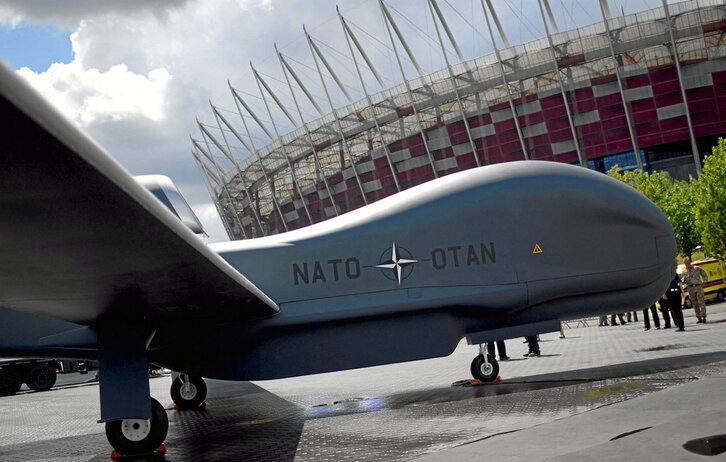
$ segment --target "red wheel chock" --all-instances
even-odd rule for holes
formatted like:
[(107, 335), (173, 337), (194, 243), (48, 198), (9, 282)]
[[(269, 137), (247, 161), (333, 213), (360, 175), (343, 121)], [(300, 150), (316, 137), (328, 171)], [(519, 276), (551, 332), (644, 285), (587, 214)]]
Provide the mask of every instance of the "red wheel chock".
[[(167, 451), (167, 448), (165, 444), (161, 444), (153, 453), (150, 454), (164, 457)], [(110, 456), (111, 460), (118, 461), (123, 460), (125, 456), (121, 455), (118, 451), (114, 450), (113, 450)]]
[(462, 386), (467, 387), (480, 386), (492, 384), (501, 381), (501, 376), (497, 376), (493, 381), (489, 382), (484, 382), (477, 379), (473, 379), (463, 380), (452, 383), (452, 386)]

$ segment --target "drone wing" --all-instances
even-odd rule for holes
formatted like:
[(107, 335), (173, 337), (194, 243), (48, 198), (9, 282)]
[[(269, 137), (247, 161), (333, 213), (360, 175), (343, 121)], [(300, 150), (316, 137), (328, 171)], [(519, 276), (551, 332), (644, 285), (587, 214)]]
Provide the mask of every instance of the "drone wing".
[(202, 242), (95, 142), (69, 122), (15, 75), (13, 71), (0, 61), (0, 124), (3, 128), (0, 148), (0, 306), (82, 324), (91, 324), (102, 318), (192, 319), (209, 317), (254, 318), (273, 314), (280, 310), (274, 302)]

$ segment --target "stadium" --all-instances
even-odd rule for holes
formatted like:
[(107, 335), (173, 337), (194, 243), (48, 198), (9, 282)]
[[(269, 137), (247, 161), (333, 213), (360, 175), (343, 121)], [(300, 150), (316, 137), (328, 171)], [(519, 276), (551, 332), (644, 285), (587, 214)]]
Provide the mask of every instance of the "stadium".
[[(432, 73), (422, 72), (407, 38), (399, 28), (387, 2), (378, 2), (389, 46), (400, 73), (400, 84), (386, 85), (350, 22), (339, 12), (339, 21), (358, 81), (343, 85), (319, 44), (305, 31), (311, 66), (319, 72), (323, 98), (313, 96), (286, 56), (275, 50), (289, 94), (284, 104), (263, 74), (251, 68), (267, 113), (262, 115), (249, 104), (249, 96), (229, 85), (237, 114), (211, 106), (215, 124), (199, 124), (200, 134), (192, 139), (192, 151), (231, 239), (244, 239), (280, 233), (316, 223), (360, 207), (420, 183), (458, 171), (501, 162), (536, 159), (574, 164), (604, 172), (612, 166), (668, 171), (675, 178), (686, 179), (699, 173), (703, 157), (726, 131), (726, 5), (720, 0), (695, 0), (667, 4), (628, 15), (613, 16), (606, 0), (599, 0), (601, 22), (561, 32), (547, 0), (539, 0), (532, 14), (545, 26), (545, 37), (511, 47), (490, 0), (481, 0), (483, 34), (505, 45), (474, 59), (464, 59), (446, 19), (435, 0), (426, 3), (447, 66)], [(269, 107), (292, 123), (295, 129), (283, 133)], [(354, 101), (346, 90), (347, 84), (357, 85), (363, 97)], [(334, 104), (331, 92), (346, 95), (348, 104)], [(316, 109), (317, 118), (304, 117), (302, 106)], [(255, 133), (263, 132), (268, 141), (263, 144)], [(372, 80), (382, 91), (372, 91)]]

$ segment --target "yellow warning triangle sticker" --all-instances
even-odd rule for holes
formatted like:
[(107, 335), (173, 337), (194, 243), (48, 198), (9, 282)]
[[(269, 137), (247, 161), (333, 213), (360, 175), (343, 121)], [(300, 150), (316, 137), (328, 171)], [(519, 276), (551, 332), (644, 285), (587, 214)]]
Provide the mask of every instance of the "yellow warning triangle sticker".
[(535, 244), (533, 251), (533, 254), (539, 254), (544, 252), (539, 244)]

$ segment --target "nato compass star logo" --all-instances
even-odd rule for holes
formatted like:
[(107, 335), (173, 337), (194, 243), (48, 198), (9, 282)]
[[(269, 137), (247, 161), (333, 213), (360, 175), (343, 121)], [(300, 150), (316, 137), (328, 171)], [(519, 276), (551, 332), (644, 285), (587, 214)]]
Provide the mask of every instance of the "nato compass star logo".
[[(402, 247), (397, 247), (395, 241), (390, 248), (383, 252), (380, 259), (380, 264), (376, 265), (377, 268), (381, 268), (383, 273), (388, 279), (395, 280), (401, 285), (401, 281), (409, 276), (413, 270), (413, 264), (418, 263), (418, 260), (413, 259), (412, 254), (406, 249)], [(391, 272), (382, 270), (391, 270)], [(388, 256), (390, 251), (390, 258)]]

